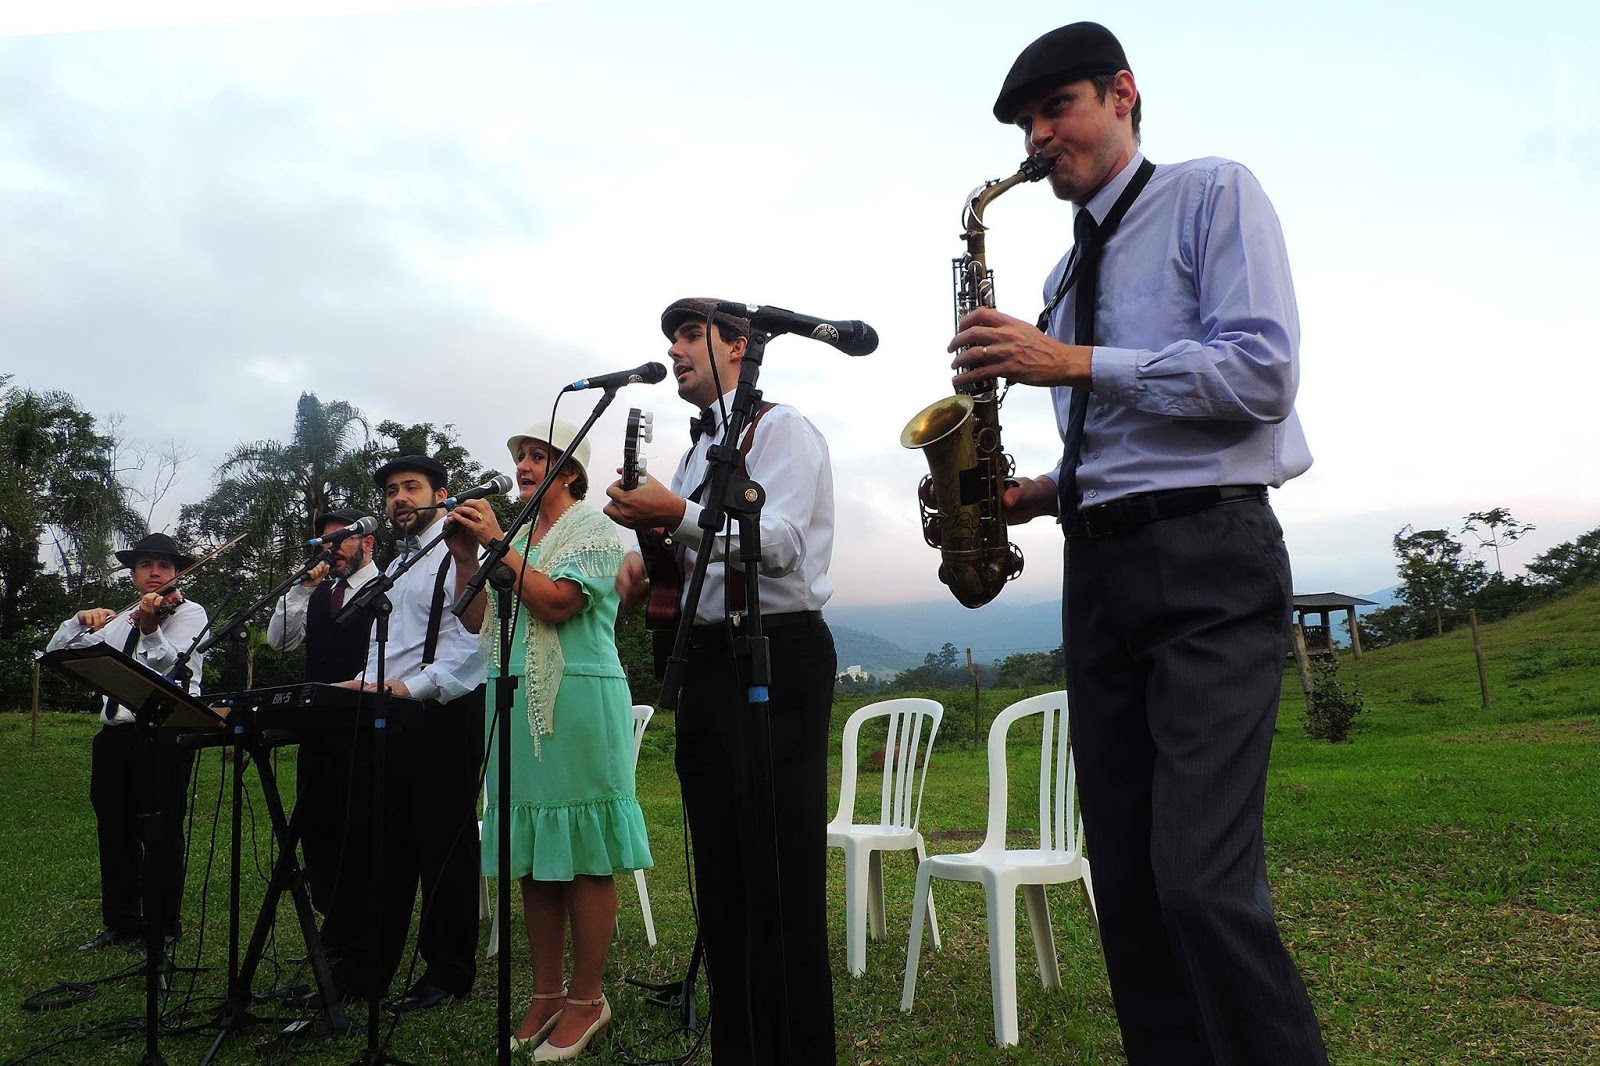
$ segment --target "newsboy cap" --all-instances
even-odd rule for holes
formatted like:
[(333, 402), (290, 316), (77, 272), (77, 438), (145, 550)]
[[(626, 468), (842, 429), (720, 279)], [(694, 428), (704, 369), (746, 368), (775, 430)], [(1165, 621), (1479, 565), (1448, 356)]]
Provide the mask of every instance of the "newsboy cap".
[(993, 107), (993, 113), (998, 121), (1009, 125), (1028, 96), (1045, 88), (1099, 75), (1111, 75), (1130, 68), (1122, 46), (1110, 31), (1097, 23), (1084, 21), (1063, 26), (1041, 36), (1021, 52), (1011, 67)]
[(321, 536), (328, 525), (334, 522), (338, 522), (345, 526), (350, 526), (369, 516), (363, 511), (353, 508), (342, 508), (325, 512), (317, 516), (313, 524), (316, 535)]
[(661, 316), (661, 327), (664, 334), (669, 340), (675, 339), (676, 330), (686, 321), (693, 318), (703, 321), (711, 314), (713, 321), (738, 337), (749, 337), (749, 320), (724, 311), (715, 311), (718, 304), (724, 302), (711, 298), (698, 298), (686, 297), (675, 301), (664, 310)]

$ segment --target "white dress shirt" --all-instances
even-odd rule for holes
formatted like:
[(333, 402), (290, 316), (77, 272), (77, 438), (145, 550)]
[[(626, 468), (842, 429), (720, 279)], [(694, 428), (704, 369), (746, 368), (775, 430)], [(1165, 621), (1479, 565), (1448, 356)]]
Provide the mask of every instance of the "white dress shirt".
[[(1214, 485), (1280, 485), (1308, 469), (1312, 460), (1293, 404), (1298, 384), (1299, 322), (1285, 246), (1277, 216), (1255, 177), (1239, 164), (1214, 157), (1157, 167), (1104, 250), (1099, 270), (1091, 390), (1077, 479), (1085, 509), (1136, 493)], [(1138, 154), (1082, 208), (1101, 223), (1144, 159)], [(1073, 336), (1075, 290), (1055, 308), (1047, 332), (1064, 342), (1087, 343)], [(1052, 389), (1059, 427), (1065, 435), (1072, 389)], [(1045, 300), (1052, 298), (1067, 266), (1066, 256), (1045, 281)]]
[[(759, 524), (761, 547), (759, 595), (762, 614), (779, 614), (821, 609), (833, 593), (829, 573), (835, 518), (831, 465), (827, 443), (821, 433), (794, 408), (780, 404), (767, 411), (755, 429), (751, 450), (745, 459), (747, 476), (767, 493)], [(721, 409), (713, 408), (716, 432), (703, 435), (682, 458), (672, 482), (673, 492), (686, 498), (685, 515), (673, 536), (687, 548), (685, 587), (704, 534), (698, 524), (703, 507), (687, 497), (705, 480), (708, 469), (707, 452), (724, 432)], [(709, 566), (696, 613), (697, 623), (715, 623), (743, 610), (744, 604), (724, 604), (727, 588), (722, 567)], [(738, 524), (730, 520), (715, 538), (711, 557), (740, 569)], [(723, 400), (731, 406), (733, 394), (730, 390)]]
[[(449, 702), (469, 693), (485, 681), (487, 664), (478, 635), (467, 630), (450, 608), (454, 602), (456, 565), (447, 548), (440, 542), (400, 577), (388, 594), (393, 607), (389, 620), (384, 680), (403, 682), (413, 699)], [(422, 658), (439, 566), (446, 558), (450, 558), (444, 582), (444, 597), (434, 661), (424, 666)], [(367, 663), (360, 681), (376, 682), (378, 674), (378, 624), (374, 624)], [(417, 534), (424, 543), (437, 534), (443, 512), (435, 512), (435, 520)], [(397, 557), (385, 572), (392, 574), (402, 564)]]
[[(277, 650), (288, 652), (296, 649), (304, 642), (306, 615), (310, 598), (316, 586), (295, 583), (276, 603), (267, 631), (268, 643)], [(370, 559), (347, 579), (346, 601), (369, 582), (379, 576), (379, 570)], [(336, 582), (331, 573), (323, 580), (327, 582)]]
[[(175, 665), (181, 652), (189, 648), (208, 623), (207, 611), (197, 603), (186, 599), (150, 633), (139, 635), (130, 656), (163, 675)], [(46, 652), (64, 648), (83, 648), (103, 642), (121, 650), (134, 626), (134, 611), (130, 610), (118, 615), (99, 630), (92, 632), (74, 615), (63, 622), (47, 644)], [(196, 654), (187, 661), (193, 674), (188, 687), (191, 695), (200, 695), (204, 654)], [(133, 711), (120, 705), (113, 716), (107, 716), (103, 699), (101, 721), (108, 725), (125, 725), (135, 722)]]

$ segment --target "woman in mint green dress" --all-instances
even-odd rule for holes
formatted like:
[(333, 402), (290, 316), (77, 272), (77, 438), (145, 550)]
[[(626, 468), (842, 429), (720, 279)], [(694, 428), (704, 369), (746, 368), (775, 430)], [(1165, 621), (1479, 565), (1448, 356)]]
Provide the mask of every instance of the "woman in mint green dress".
[[(613, 582), (625, 554), (614, 526), (599, 511), (578, 501), (587, 492), (588, 443), (583, 442), (543, 499), (528, 541), (521, 536), (504, 561), (518, 574), (521, 605), (512, 646), (512, 672), (521, 674), (512, 715), (511, 873), (521, 885), (534, 983), (533, 999), (515, 1035), (512, 1048), (531, 1047), (537, 1062), (575, 1058), (612, 1018), (600, 986), (618, 907), (613, 874), (652, 866), (642, 813), (635, 795), (631, 697), (614, 642), (618, 598)], [(557, 420), (508, 439), (521, 497), (526, 501), (544, 479), (547, 467), (577, 435), (573, 426)], [(449, 540), (459, 562), (458, 592), (476, 569), (477, 547), (504, 535), (488, 503), (471, 499), (458, 505), (451, 518), (473, 535)], [(482, 851), (483, 872), (492, 876), (498, 871), (499, 796), (497, 734), (491, 728)], [(480, 596), (462, 621), (479, 631), (498, 669), (498, 623), (486, 596)], [(573, 947), (570, 980), (565, 980), (564, 951), (569, 924)]]

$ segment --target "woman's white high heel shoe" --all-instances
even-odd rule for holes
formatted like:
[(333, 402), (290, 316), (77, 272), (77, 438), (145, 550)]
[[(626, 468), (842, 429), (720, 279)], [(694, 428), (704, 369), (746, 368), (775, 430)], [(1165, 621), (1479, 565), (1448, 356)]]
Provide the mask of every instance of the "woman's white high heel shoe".
[(605, 1029), (612, 1019), (612, 1013), (607, 998), (603, 994), (595, 999), (579, 999), (568, 997), (567, 1005), (589, 1006), (600, 1005), (600, 1013), (578, 1040), (568, 1046), (558, 1046), (547, 1041), (535, 1048), (533, 1058), (535, 1062), (565, 1061), (577, 1058), (587, 1047), (589, 1043)]
[[(526, 1038), (520, 1038), (514, 1035), (510, 1038), (510, 1049), (513, 1053), (524, 1048), (534, 1049), (541, 1044), (558, 1023), (563, 1011), (558, 1009), (548, 1018), (535, 1033)], [(566, 1000), (567, 994), (565, 988), (560, 993), (536, 993), (531, 996), (532, 1000)]]

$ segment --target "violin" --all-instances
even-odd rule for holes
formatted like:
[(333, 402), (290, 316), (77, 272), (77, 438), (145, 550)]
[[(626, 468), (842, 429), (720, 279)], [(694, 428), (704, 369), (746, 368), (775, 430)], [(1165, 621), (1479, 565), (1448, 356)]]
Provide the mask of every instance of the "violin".
[(154, 611), (155, 617), (158, 624), (171, 617), (186, 601), (181, 591), (175, 589), (162, 596)]

